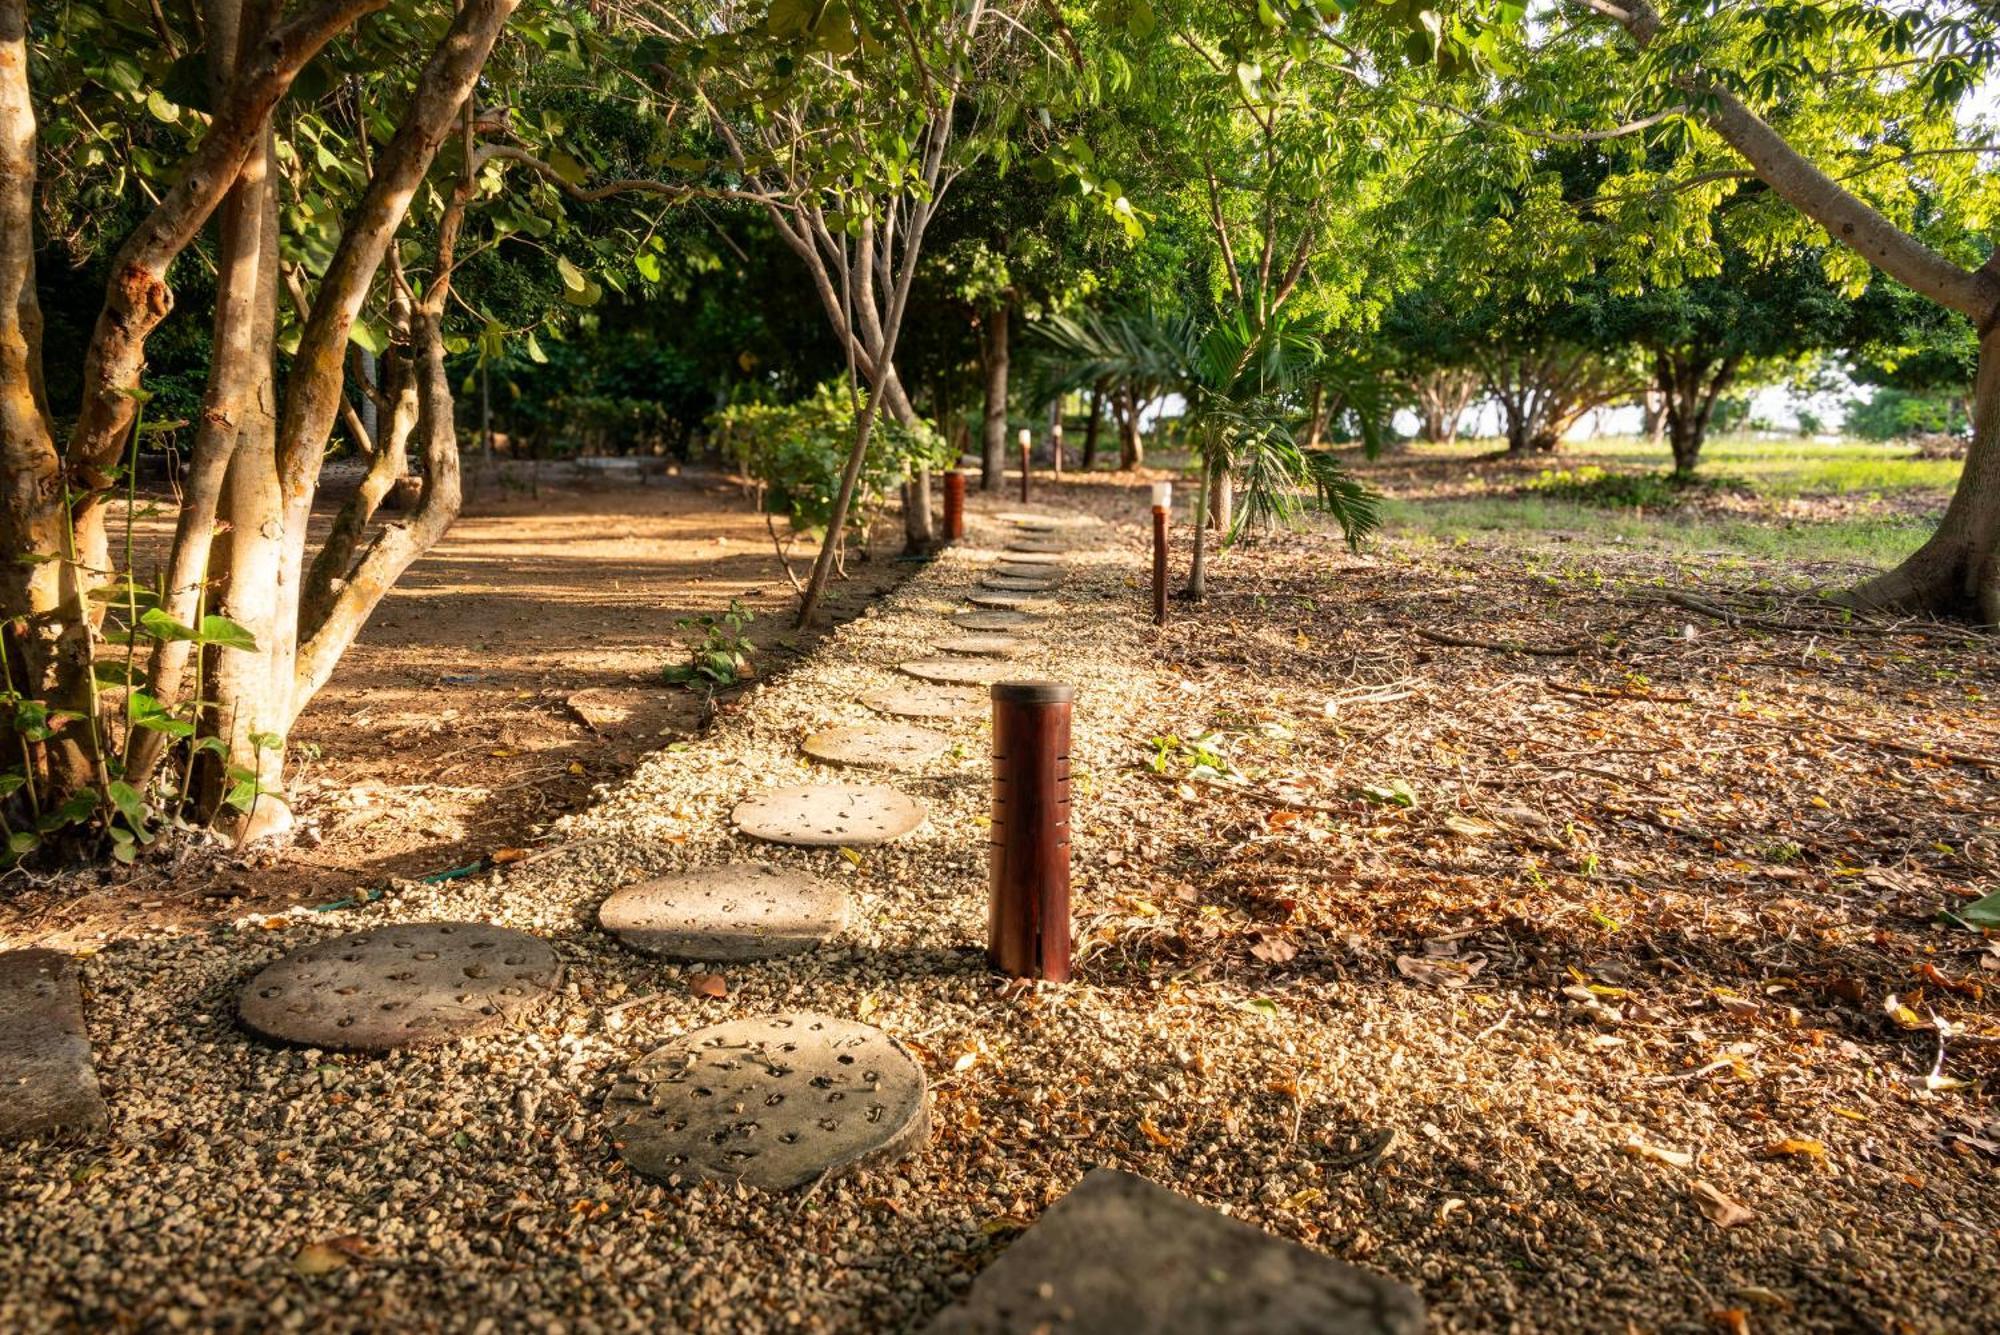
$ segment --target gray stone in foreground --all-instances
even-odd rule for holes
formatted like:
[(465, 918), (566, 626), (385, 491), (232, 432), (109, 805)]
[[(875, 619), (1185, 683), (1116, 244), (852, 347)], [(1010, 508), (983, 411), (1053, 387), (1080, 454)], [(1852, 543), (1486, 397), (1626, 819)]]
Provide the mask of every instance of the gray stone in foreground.
[(939, 641), (934, 647), (942, 654), (963, 656), (1012, 657), (1032, 647), (1031, 642), (1016, 635), (1000, 633), (960, 635)]
[(899, 665), (899, 671), (926, 682), (956, 685), (988, 685), (1016, 674), (1019, 670), (1004, 662), (977, 659), (942, 657), (909, 661)]
[(1024, 563), (1011, 561), (998, 564), (989, 571), (990, 577), (1045, 580), (1055, 580), (1061, 577), (1063, 568), (1060, 563)]
[(1045, 618), (1023, 612), (1000, 610), (985, 610), (959, 614), (951, 618), (953, 625), (966, 631), (993, 632), (1031, 629), (1045, 624)]
[(927, 1141), (929, 1128), (925, 1078), (919, 1064), (891, 1036), (864, 1024), (809, 1012), (737, 1020), (695, 1031), (637, 1061), (616, 1083), (605, 1103), (609, 1137), (632, 1169), (652, 1177), (732, 1181), (767, 1190), (781, 1190), (899, 1160)]
[(987, 693), (977, 688), (926, 683), (904, 683), (871, 691), (859, 697), (861, 704), (880, 713), (899, 717), (922, 718), (964, 718), (984, 713), (988, 703)]
[(1058, 540), (1031, 538), (1022, 538), (1009, 543), (1003, 549), (1003, 553), (1009, 557), (1024, 555), (1059, 555), (1070, 550), (1069, 544)]
[(239, 995), (238, 1011), (246, 1026), (270, 1038), (319, 1048), (382, 1051), (434, 1044), (506, 1027), (551, 995), (561, 978), (561, 967), (548, 943), (525, 932), (476, 922), (390, 924), (300, 948), (268, 966), (244, 984)]
[(926, 1335), (1010, 1335), (1033, 1331), (1080, 1335), (1416, 1335), (1424, 1325), (1422, 1304), (1412, 1289), (1375, 1273), (1347, 1265), (1219, 1214), (1143, 1178), (1112, 1169), (1096, 1169), (1046, 1213), (979, 1276), (963, 1299), (929, 1325)]
[(680, 960), (724, 962), (772, 958), (808, 950), (837, 933), (846, 925), (847, 901), (842, 891), (804, 872), (782, 869), (758, 861), (703, 868), (641, 882), (619, 889), (599, 908), (599, 925), (635, 949)]
[(1058, 588), (1060, 581), (1054, 578), (1043, 578), (995, 575), (982, 578), (981, 587), (986, 589), (1021, 592), (1042, 593), (1053, 592)]
[(823, 729), (808, 736), (802, 748), (809, 757), (827, 763), (867, 768), (917, 768), (936, 758), (952, 744), (947, 736), (924, 728), (894, 722), (874, 722)]
[(0, 952), (0, 1143), (35, 1138), (96, 1135), (106, 1126), (106, 1109), (99, 1089), (82, 1013), (80, 974), (75, 960), (63, 952), (37, 948)]
[(927, 816), (925, 803), (884, 784), (805, 784), (767, 790), (737, 804), (730, 819), (744, 835), (770, 842), (809, 847), (865, 846), (890, 842), (917, 828)]

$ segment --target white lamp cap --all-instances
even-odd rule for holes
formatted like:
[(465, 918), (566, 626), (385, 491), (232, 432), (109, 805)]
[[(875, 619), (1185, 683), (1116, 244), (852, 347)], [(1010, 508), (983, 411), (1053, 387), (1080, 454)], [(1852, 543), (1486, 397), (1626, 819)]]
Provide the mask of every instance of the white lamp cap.
[(1024, 447), (1030, 445), (1032, 437), (1030, 429), (1026, 428), (1021, 428), (1018, 433), (1017, 440), (1020, 445)]
[(1152, 497), (1152, 503), (1155, 508), (1170, 509), (1172, 502), (1172, 482), (1156, 482), (1151, 485)]

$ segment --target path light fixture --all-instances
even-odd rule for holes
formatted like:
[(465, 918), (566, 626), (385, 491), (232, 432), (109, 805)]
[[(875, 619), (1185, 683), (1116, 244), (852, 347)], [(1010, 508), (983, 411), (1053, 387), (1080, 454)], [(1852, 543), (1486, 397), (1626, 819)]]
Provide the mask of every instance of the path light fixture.
[(1018, 441), (1021, 457), (1021, 485), (1020, 500), (1025, 503), (1029, 500), (1032, 439), (1031, 432), (1028, 428), (1021, 428), (1018, 433)]
[(997, 682), (990, 688), (993, 716), (993, 771), (989, 855), (988, 959), (994, 969), (1011, 977), (1063, 982), (1070, 978), (1070, 745), (1073, 687), (1048, 681)]
[(1153, 560), (1152, 598), (1154, 625), (1164, 625), (1167, 611), (1168, 556), (1167, 549), (1170, 511), (1172, 500), (1172, 482), (1155, 482), (1152, 486)]
[(963, 540), (965, 531), (966, 472), (962, 467), (954, 467), (946, 472), (944, 478), (944, 536), (947, 543), (956, 543)]

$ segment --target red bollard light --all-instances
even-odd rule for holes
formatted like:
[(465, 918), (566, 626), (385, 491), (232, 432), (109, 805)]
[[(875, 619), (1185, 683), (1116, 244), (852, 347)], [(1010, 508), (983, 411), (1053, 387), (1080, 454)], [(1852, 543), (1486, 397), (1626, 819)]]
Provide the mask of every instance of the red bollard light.
[(963, 541), (965, 530), (965, 514), (966, 477), (963, 469), (953, 468), (944, 474), (944, 534), (946, 542), (953, 543)]
[(1172, 488), (1172, 483), (1153, 483), (1152, 492), (1153, 548), (1153, 620), (1155, 625), (1165, 625), (1167, 611), (1168, 554), (1167, 550)]
[(1013, 977), (1065, 982), (1070, 978), (1070, 728), (1074, 690), (1068, 685), (1040, 681), (999, 683), (992, 686), (994, 767), (989, 855), (989, 961), (996, 970)]

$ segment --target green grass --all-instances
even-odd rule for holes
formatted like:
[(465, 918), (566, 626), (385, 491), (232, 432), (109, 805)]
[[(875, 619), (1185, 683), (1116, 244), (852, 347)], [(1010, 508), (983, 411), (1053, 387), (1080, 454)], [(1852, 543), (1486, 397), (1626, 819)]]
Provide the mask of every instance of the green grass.
[[(1895, 513), (1841, 513), (1829, 505), (1826, 518), (1724, 514), (1673, 505), (1677, 492), (1663, 481), (1671, 457), (1638, 438), (1609, 438), (1576, 443), (1549, 459), (1542, 474), (1494, 470), (1491, 495), (1481, 495), (1479, 481), (1467, 479), (1472, 494), (1421, 499), (1396, 496), (1395, 460), (1383, 460), (1383, 474), (1369, 479), (1389, 492), (1384, 516), (1389, 529), (1406, 538), (1447, 545), (1499, 540), (1533, 547), (1555, 542), (1682, 555), (1717, 553), (1772, 562), (1845, 562), (1877, 568), (1892, 566), (1924, 542), (1961, 469), (1959, 461), (1919, 459), (1907, 445), (1732, 437), (1708, 441), (1698, 473), (1705, 485), (1684, 492), (1693, 501), (1712, 488), (1743, 491), (1775, 504), (1825, 498), (1904, 501)], [(1475, 441), (1444, 448), (1414, 445), (1404, 460), (1460, 458), (1470, 461), (1495, 449), (1494, 441)]]

